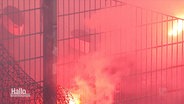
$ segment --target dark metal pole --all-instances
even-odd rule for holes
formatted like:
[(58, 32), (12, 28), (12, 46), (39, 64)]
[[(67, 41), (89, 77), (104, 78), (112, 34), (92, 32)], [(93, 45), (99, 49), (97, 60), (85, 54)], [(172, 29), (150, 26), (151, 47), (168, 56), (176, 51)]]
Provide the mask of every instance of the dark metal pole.
[(56, 69), (57, 45), (57, 5), (57, 0), (42, 0), (43, 12), (42, 11), (43, 15), (43, 51), (43, 75), (44, 79), (43, 88), (43, 100), (44, 104), (56, 104), (57, 99), (56, 90)]

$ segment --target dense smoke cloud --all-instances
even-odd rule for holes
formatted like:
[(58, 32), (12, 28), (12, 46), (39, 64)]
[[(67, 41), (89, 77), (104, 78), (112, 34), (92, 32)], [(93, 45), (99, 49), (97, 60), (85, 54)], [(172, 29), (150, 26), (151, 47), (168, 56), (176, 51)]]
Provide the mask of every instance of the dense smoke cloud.
[[(96, 41), (98, 49), (95, 53), (88, 54), (83, 56), (78, 59), (76, 63), (70, 65), (70, 67), (64, 67), (67, 69), (66, 73), (68, 77), (72, 76), (72, 78), (67, 78), (72, 81), (73, 86), (70, 90), (81, 97), (81, 104), (92, 104), (96, 101), (96, 104), (112, 104), (116, 101), (116, 104), (122, 104), (123, 102), (127, 104), (153, 104), (151, 103), (158, 104), (182, 104), (182, 92), (183, 86), (182, 82), (183, 76), (183, 70), (179, 70), (176, 66), (183, 65), (182, 60), (183, 60), (182, 53), (182, 47), (175, 45), (166, 47), (157, 47), (167, 45), (166, 41), (168, 37), (168, 43), (172, 43), (172, 36), (170, 38), (167, 31), (171, 28), (166, 27), (166, 25), (157, 24), (158, 27), (150, 25), (146, 29), (145, 24), (154, 22), (163, 21), (158, 19), (157, 19), (155, 15), (153, 16), (148, 12), (137, 10), (130, 6), (126, 5), (121, 7), (110, 8), (92, 13), (90, 18), (85, 20), (85, 26), (93, 31), (97, 33), (101, 32), (100, 36), (100, 42)], [(173, 37), (174, 41), (173, 42), (176, 42), (176, 37)], [(96, 37), (98, 38), (98, 34)], [(179, 68), (183, 68), (182, 66)]]
[(76, 87), (77, 88), (73, 89), (75, 93), (79, 94), (82, 100), (81, 101), (82, 104), (86, 104), (86, 103), (90, 104), (94, 104), (95, 101), (96, 103), (97, 104), (112, 104), (114, 99), (114, 95), (118, 84), (121, 83), (122, 78), (129, 75), (133, 69), (133, 61), (130, 60), (126, 57), (119, 57), (121, 56), (113, 57), (101, 57), (103, 56), (98, 53), (97, 55), (96, 53), (94, 54), (82, 57), (74, 66), (73, 70), (77, 70), (76, 75), (75, 73), (74, 82)]

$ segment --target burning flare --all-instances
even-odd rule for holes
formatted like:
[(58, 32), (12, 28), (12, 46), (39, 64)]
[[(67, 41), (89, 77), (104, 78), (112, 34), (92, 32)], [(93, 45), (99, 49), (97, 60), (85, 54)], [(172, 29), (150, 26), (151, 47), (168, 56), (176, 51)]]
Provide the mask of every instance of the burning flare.
[(71, 93), (73, 97), (69, 102), (69, 104), (81, 104), (80, 97), (80, 95), (73, 93)]
[(176, 36), (180, 34), (181, 34), (181, 33), (183, 30), (183, 21), (182, 20), (178, 20), (175, 24), (174, 22), (172, 28), (174, 28), (169, 31), (169, 36)]

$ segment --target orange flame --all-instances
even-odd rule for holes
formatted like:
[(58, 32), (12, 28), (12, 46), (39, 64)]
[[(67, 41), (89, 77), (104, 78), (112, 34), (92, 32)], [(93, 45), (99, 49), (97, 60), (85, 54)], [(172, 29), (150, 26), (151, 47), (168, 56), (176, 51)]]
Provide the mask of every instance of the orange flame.
[(80, 95), (73, 93), (71, 93), (73, 97), (73, 98), (74, 99), (70, 100), (69, 104), (81, 104), (80, 97)]

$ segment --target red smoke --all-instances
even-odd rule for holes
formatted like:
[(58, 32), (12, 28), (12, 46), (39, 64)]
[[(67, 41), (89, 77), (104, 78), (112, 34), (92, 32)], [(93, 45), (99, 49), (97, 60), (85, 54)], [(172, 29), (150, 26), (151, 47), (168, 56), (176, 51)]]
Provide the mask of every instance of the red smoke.
[[(166, 104), (182, 104), (182, 95), (183, 84), (182, 82), (183, 78), (183, 74), (182, 66), (178, 68), (176, 66), (182, 65), (182, 49), (181, 45), (170, 45), (170, 47), (166, 41), (167, 36), (170, 43), (177, 42), (176, 40), (172, 41), (170, 40), (173, 37), (168, 37), (167, 27), (163, 27), (163, 35), (161, 32), (160, 23), (156, 29), (156, 24), (149, 28), (150, 24), (147, 28), (143, 27), (136, 28), (136, 25), (140, 25), (148, 23), (158, 21), (155, 17), (148, 18), (148, 21), (145, 20), (145, 12), (142, 13), (144, 19), (140, 23), (140, 11), (138, 11), (137, 18), (137, 22), (136, 19), (135, 8), (131, 8), (130, 6), (122, 6), (124, 7), (119, 7), (102, 10), (91, 14), (91, 18), (85, 20), (85, 26), (96, 32), (101, 32), (101, 41), (97, 44), (98, 48), (96, 52), (91, 54), (85, 55), (76, 60), (75, 64), (69, 64), (68, 66), (64, 66), (65, 71), (60, 75), (65, 79), (67, 79), (66, 83), (66, 87), (70, 87), (72, 91), (80, 95), (81, 101), (82, 104), (92, 104), (96, 101), (96, 104), (113, 104), (113, 102), (121, 101), (117, 104), (122, 104), (122, 102), (129, 104), (149, 104), (153, 103), (158, 104), (162, 103)], [(151, 17), (150, 16), (149, 12), (147, 17)], [(121, 95), (117, 96), (119, 92)], [(164, 47), (165, 44), (168, 47)], [(177, 94), (180, 98), (177, 98)], [(72, 83), (72, 85), (67, 83)], [(161, 40), (163, 37), (163, 41)], [(163, 47), (156, 47), (161, 46)]]
[(75, 66), (71, 69), (67, 69), (75, 71), (75, 74), (73, 78), (73, 82), (74, 86), (71, 90), (72, 91), (76, 94), (80, 95), (81, 100), (81, 104), (94, 104), (95, 101), (96, 103), (97, 104), (111, 104), (113, 103), (114, 95), (117, 85), (121, 82), (123, 76), (128, 76), (133, 67), (133, 65), (131, 68), (131, 61), (125, 57), (102, 57), (102, 55), (98, 54), (90, 54), (92, 55), (85, 56), (81, 58), (73, 65), (71, 66)]

